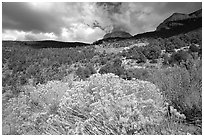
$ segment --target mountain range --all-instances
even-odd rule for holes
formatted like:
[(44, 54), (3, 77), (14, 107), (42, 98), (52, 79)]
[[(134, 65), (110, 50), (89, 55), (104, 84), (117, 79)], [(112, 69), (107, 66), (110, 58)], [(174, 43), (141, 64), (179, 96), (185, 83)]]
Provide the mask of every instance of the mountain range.
[(165, 19), (161, 24), (160, 23), (156, 30), (157, 31), (163, 30), (164, 28), (164, 30), (173, 29), (179, 27), (183, 27), (187, 25), (188, 26), (193, 24), (189, 24), (191, 23), (195, 24), (196, 23), (202, 18), (202, 9), (201, 9), (199, 10), (198, 10), (194, 12), (189, 14), (177, 13), (172, 14), (169, 18)]
[[(167, 38), (175, 35), (182, 34), (202, 28), (202, 9), (200, 9), (196, 11), (189, 14), (178, 13), (174, 13), (169, 17), (159, 24), (155, 31), (152, 31), (138, 34), (131, 37), (130, 38), (130, 34), (127, 32), (114, 32), (104, 35), (103, 39), (101, 39), (93, 43), (94, 44), (99, 44), (103, 42), (104, 41), (111, 41), (127, 39), (131, 39), (150, 38)], [(124, 36), (120, 34), (126, 34)], [(116, 33), (120, 33), (118, 34)], [(108, 37), (109, 36), (111, 37)]]
[(118, 41), (126, 39), (132, 39), (151, 38), (167, 38), (175, 35), (184, 34), (192, 31), (201, 30), (202, 33), (202, 9), (200, 9), (196, 11), (189, 14), (178, 13), (174, 13), (169, 17), (166, 19), (156, 27), (155, 31), (153, 31), (137, 34), (133, 36), (127, 32), (123, 31), (116, 31), (109, 33), (105, 34), (102, 39), (96, 41), (90, 44), (89, 43), (75, 42), (65, 42), (48, 40), (40, 41), (22, 41), (26, 46), (30, 46), (34, 48), (63, 48), (70, 47), (85, 46), (101, 44), (101, 43), (106, 42)]

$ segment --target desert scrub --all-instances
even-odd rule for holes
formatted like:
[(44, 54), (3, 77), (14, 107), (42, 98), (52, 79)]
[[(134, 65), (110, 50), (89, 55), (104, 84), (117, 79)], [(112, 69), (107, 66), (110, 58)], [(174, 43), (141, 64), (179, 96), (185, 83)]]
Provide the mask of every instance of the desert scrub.
[(58, 113), (59, 115), (51, 120), (53, 126), (57, 123), (66, 126), (70, 130), (61, 129), (67, 134), (130, 134), (134, 134), (139, 131), (142, 126), (146, 124), (159, 124), (163, 119), (164, 114), (163, 103), (163, 98), (158, 88), (153, 84), (149, 82), (143, 81), (128, 81), (124, 80), (113, 74), (106, 74), (102, 75), (98, 74), (93, 74), (88, 81), (80, 82), (75, 82), (72, 87), (66, 92), (59, 106)]
[(93, 65), (91, 64), (87, 64), (86, 67), (83, 67), (79, 66), (75, 73), (76, 73), (76, 74), (80, 79), (85, 80), (86, 78), (91, 77), (89, 76), (97, 72), (95, 71), (97, 70), (95, 70)]
[(158, 88), (153, 84), (149, 82), (136, 80), (137, 81), (126, 81), (113, 74), (94, 74), (85, 81), (72, 81), (68, 82), (55, 81), (51, 81), (46, 84), (39, 84), (35, 87), (30, 85), (24, 87), (23, 91), (16, 97), (9, 99), (7, 103), (4, 104), (3, 113), (3, 128), (8, 130), (2, 134), (98, 134), (102, 135), (103, 134), (139, 134), (140, 131), (146, 124), (151, 125), (158, 124), (163, 120), (165, 112), (163, 98)]
[(185, 114), (188, 120), (190, 120), (201, 119), (202, 105), (202, 70), (201, 61), (195, 61), (194, 65), (192, 66), (190, 70), (188, 70), (185, 68), (178, 67), (168, 68), (162, 69), (153, 73), (151, 79), (152, 83), (156, 84), (163, 93), (163, 94), (168, 101), (180, 112)]
[(125, 70), (123, 66), (121, 66), (122, 62), (120, 59), (117, 58), (113, 60), (108, 62), (103, 66), (100, 68), (99, 73), (102, 74), (112, 73), (119, 76), (123, 75), (125, 72)]
[(22, 88), (22, 92), (20, 92), (18, 96), (10, 98), (8, 101), (4, 102), (2, 113), (3, 124), (2, 125), (3, 131), (4, 136), (6, 134), (43, 134), (44, 132), (44, 126), (46, 122), (46, 119), (48, 119), (50, 115), (58, 113), (57, 112), (58, 106), (63, 95), (66, 91), (70, 87), (72, 82), (67, 83), (63, 83), (59, 81), (50, 81), (46, 84), (38, 84), (36, 87), (31, 85), (27, 85)]
[(10, 98), (7, 103), (4, 104), (3, 113), (3, 129), (10, 129), (2, 134), (57, 134), (55, 135), (64, 134), (85, 134), (108, 135), (113, 134), (117, 135), (124, 134), (141, 134), (145, 133), (149, 134), (153, 134), (153, 132), (146, 132), (147, 127), (157, 127), (164, 122), (166, 111), (164, 104), (164, 98), (159, 89), (153, 84), (147, 81), (135, 80), (125, 80), (113, 74), (109, 73), (107, 74), (95, 74), (93, 75), (85, 81), (78, 81), (68, 80), (68, 82), (56, 81), (50, 81), (45, 84), (39, 84), (35, 86), (30, 85), (24, 86), (23, 91), (16, 97)]
[(127, 69), (125, 74), (124, 77), (128, 79), (136, 78), (137, 79), (144, 80), (148, 80), (150, 76), (150, 74), (149, 69), (143, 68), (133, 68), (131, 69)]

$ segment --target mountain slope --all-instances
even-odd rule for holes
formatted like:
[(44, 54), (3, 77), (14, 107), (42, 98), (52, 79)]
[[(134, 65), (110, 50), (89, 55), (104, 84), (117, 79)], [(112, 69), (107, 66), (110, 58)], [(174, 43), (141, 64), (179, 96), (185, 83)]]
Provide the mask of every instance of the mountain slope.
[(189, 14), (190, 17), (198, 17), (196, 18), (201, 17), (202, 17), (202, 9), (198, 10), (194, 12)]
[(201, 9), (199, 10), (198, 10), (194, 12), (189, 14), (175, 13), (173, 14), (163, 22), (157, 27), (156, 31), (159, 31), (165, 29), (172, 29), (176, 27), (180, 27), (188, 25), (188, 26), (191, 25), (192, 22), (193, 24), (197, 23), (197, 20), (198, 22), (201, 17), (202, 19), (202, 9)]
[(83, 46), (87, 46), (91, 44), (79, 42), (67, 42), (57, 41), (49, 40), (45, 40), (43, 41), (25, 41), (26, 45), (29, 46), (33, 47), (34, 48), (65, 48), (74, 47)]
[(93, 43), (94, 44), (99, 44), (103, 43), (103, 41), (107, 42), (111, 42), (116, 41), (127, 39), (132, 39), (151, 38), (167, 38), (175, 35), (184, 34), (192, 31), (201, 29), (202, 27), (202, 9), (200, 9), (196, 11), (189, 14), (176, 13), (172, 14), (169, 18), (165, 19), (161, 24), (159, 24), (155, 31), (153, 31), (137, 34), (131, 37), (110, 37), (101, 39)]
[(123, 31), (113, 31), (115, 32), (108, 33), (104, 35), (103, 39), (110, 38), (118, 37), (123, 38), (129, 38), (133, 36), (127, 32)]

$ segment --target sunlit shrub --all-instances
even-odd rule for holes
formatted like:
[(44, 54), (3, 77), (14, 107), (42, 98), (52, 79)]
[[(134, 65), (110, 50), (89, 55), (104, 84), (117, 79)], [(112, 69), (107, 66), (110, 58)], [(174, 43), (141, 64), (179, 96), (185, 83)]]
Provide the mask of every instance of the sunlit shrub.
[(131, 79), (133, 78), (143, 80), (147, 80), (150, 76), (150, 75), (147, 69), (141, 68), (136, 68), (132, 69), (128, 69), (125, 74), (126, 78)]
[(195, 117), (199, 119), (202, 117), (200, 117), (202, 110), (202, 70), (201, 61), (195, 61), (195, 64), (188, 70), (185, 68), (178, 67), (163, 69), (158, 71), (154, 71), (156, 72), (152, 74), (152, 79), (149, 81), (151, 81), (158, 86), (160, 90), (164, 93), (165, 96), (172, 105), (180, 112), (185, 114), (188, 120), (189, 119), (194, 119)]
[(27, 96), (22, 93), (16, 98), (13, 98), (9, 99), (9, 100), (5, 105), (4, 103), (4, 107), (2, 111), (2, 117), (3, 121), (2, 126), (2, 130), (4, 135), (7, 134), (14, 134), (12, 135), (18, 134), (22, 134), (23, 132), (23, 125), (30, 122), (29, 119), (32, 114), (32, 112), (27, 104), (28, 104), (29, 98), (28, 100), (28, 96)]
[(134, 47), (128, 50), (129, 51), (124, 51), (123, 54), (123, 56), (127, 58), (128, 59), (132, 59), (137, 60), (137, 63), (141, 63), (146, 62), (147, 58), (146, 57), (143, 53), (142, 51), (143, 49), (136, 46), (137, 47)]
[(97, 72), (96, 71), (93, 66), (94, 65), (89, 64), (85, 67), (81, 67), (81, 66), (76, 70), (76, 74), (79, 78), (84, 80), (89, 77), (93, 74)]
[(195, 44), (191, 44), (189, 48), (189, 51), (192, 52), (199, 52), (199, 46), (198, 48)]
[(147, 59), (158, 59), (161, 54), (161, 48), (157, 45), (153, 43), (150, 44), (146, 47), (143, 49), (143, 53)]
[(133, 133), (140, 129), (144, 125), (148, 123), (151, 124), (159, 123), (163, 117), (163, 98), (156, 86), (148, 82), (142, 81), (126, 81), (121, 79), (117, 76), (112, 74), (106, 74), (102, 75), (96, 74), (91, 76), (89, 81), (77, 83), (65, 94), (63, 99), (61, 103), (60, 102), (59, 117), (53, 118), (53, 122), (52, 124), (56, 123), (61, 124), (69, 123), (67, 128), (71, 129), (67, 132), (70, 134), (128, 134)]
[(117, 58), (113, 60), (108, 62), (103, 66), (100, 68), (99, 73), (102, 74), (112, 73), (119, 76), (123, 75), (125, 72), (125, 71), (124, 67), (121, 66), (122, 62), (119, 58)]
[(11, 75), (12, 75), (13, 71), (12, 70), (8, 68), (8, 62), (6, 63), (4, 63), (2, 67), (2, 86), (4, 86), (9, 83)]
[(37, 87), (30, 85), (24, 86), (21, 90), (24, 92), (20, 92), (18, 96), (9, 99), (4, 105), (2, 113), (3, 115), (3, 130), (4, 130), (3, 134), (44, 134), (43, 125), (46, 126), (45, 125), (49, 115), (56, 114), (60, 102), (64, 94), (70, 87), (72, 83), (69, 80), (69, 83), (63, 83), (59, 81), (51, 81), (44, 85), (38, 84)]
[(176, 52), (172, 54), (170, 59), (169, 62), (171, 64), (176, 64), (174, 63), (179, 64), (183, 61), (186, 62), (187, 60), (192, 58), (192, 57), (188, 52), (184, 51), (181, 50), (181, 51)]

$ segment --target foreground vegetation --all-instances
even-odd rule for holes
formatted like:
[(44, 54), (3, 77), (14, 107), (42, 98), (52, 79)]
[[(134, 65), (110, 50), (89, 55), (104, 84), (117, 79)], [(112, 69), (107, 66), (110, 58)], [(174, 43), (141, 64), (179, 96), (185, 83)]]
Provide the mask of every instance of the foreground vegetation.
[[(93, 134), (108, 135), (113, 134), (117, 135), (126, 134), (130, 135), (135, 134), (158, 134), (162, 135), (183, 134), (202, 134), (202, 73), (201, 46), (198, 47), (194, 44), (200, 44), (200, 38), (196, 35), (192, 35), (189, 39), (185, 38), (181, 41), (182, 35), (176, 44), (177, 38), (162, 40), (164, 39), (149, 40), (149, 47), (134, 47), (130, 49), (115, 53), (104, 53), (99, 52), (92, 46), (69, 48), (56, 48), (36, 49), (16, 44), (12, 46), (3, 44), (2, 51), (3, 61), (2, 72), (2, 122), (3, 134)], [(183, 50), (176, 52), (174, 50), (185, 46), (190, 43), (188, 51)], [(123, 63), (131, 60), (133, 64)], [(166, 50), (166, 53), (162, 55), (161, 50)], [(123, 46), (128, 46), (124, 41)], [(151, 67), (153, 63), (157, 67)]]

